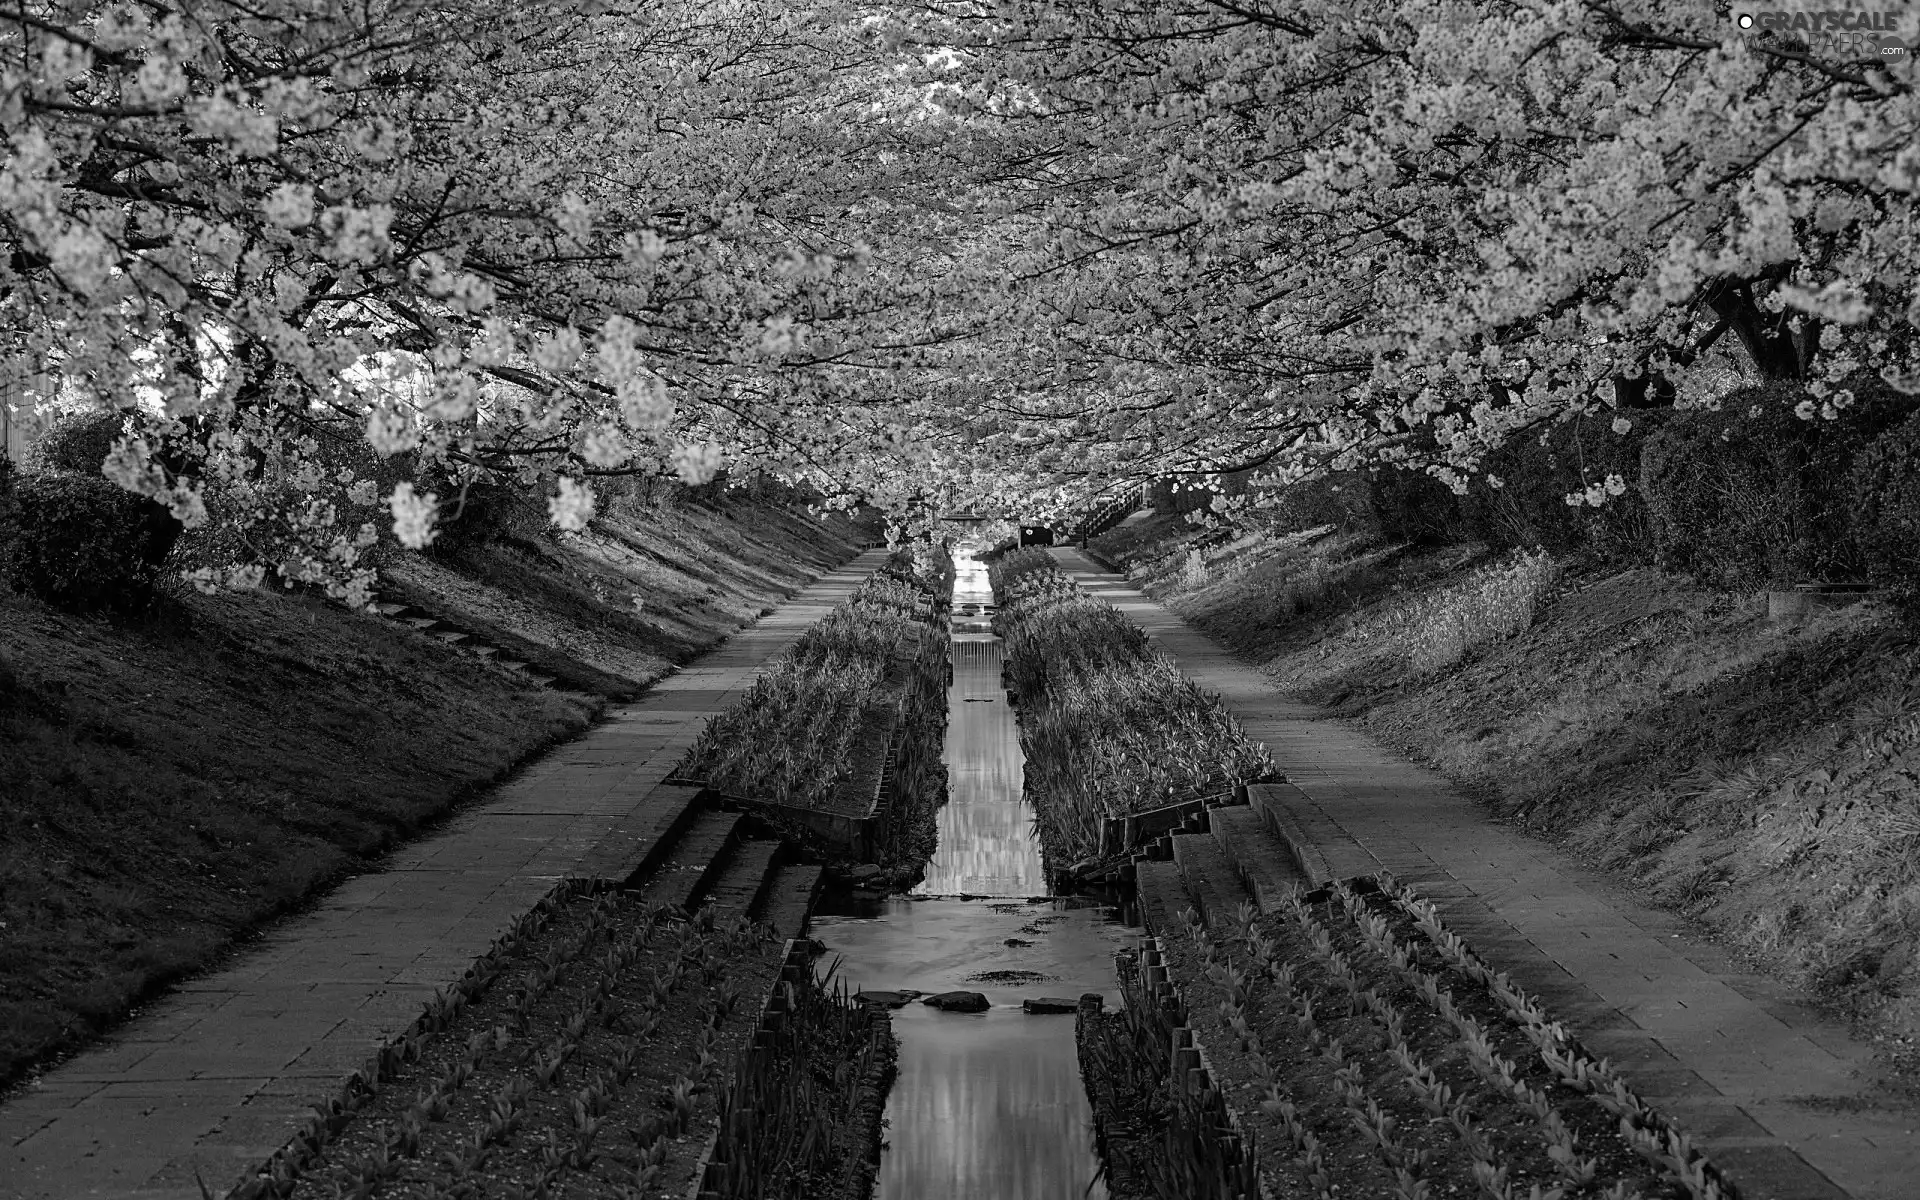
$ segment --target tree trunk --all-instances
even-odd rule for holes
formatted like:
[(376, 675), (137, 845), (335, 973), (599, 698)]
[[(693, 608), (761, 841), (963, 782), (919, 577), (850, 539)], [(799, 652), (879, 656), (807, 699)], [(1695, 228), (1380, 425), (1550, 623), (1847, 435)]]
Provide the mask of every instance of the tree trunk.
[(1721, 280), (1709, 286), (1704, 295), (1705, 301), (1739, 338), (1759, 375), (1768, 380), (1797, 380), (1806, 378), (1818, 349), (1818, 323), (1810, 318), (1803, 319), (1801, 333), (1797, 336), (1789, 327), (1790, 313), (1768, 314), (1759, 308), (1754, 298), (1750, 281)]

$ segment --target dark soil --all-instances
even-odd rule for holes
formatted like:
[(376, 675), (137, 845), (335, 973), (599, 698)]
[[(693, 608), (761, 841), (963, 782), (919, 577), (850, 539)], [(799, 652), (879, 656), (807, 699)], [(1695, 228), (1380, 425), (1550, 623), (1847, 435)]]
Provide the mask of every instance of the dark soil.
[(1079, 1015), (1080, 1053), (1110, 1187), (1117, 1200), (1145, 1197), (1232, 1200), (1237, 1197), (1563, 1196), (1571, 1200), (1635, 1194), (1649, 1200), (1729, 1193), (1716, 1170), (1530, 998), (1514, 989), (1440, 924), (1437, 911), (1406, 889), (1359, 880), (1299, 897), (1268, 916), (1245, 904), (1237, 913), (1180, 914), (1140, 953), (1122, 952), (1118, 964), (1127, 1007), (1112, 1016)]
[[(1302, 925), (1284, 914), (1257, 917), (1249, 927), (1272, 942), (1273, 960), (1293, 967), (1293, 994), (1311, 999), (1314, 1019), (1304, 1022), (1249, 953), (1238, 923), (1214, 916), (1215, 953), (1209, 962), (1205, 942), (1175, 933), (1163, 938), (1170, 975), (1180, 987), (1188, 1018), (1210, 1055), (1216, 1084), (1235, 1101), (1245, 1128), (1255, 1137), (1263, 1177), (1283, 1196), (1308, 1196), (1330, 1181), (1341, 1195), (1390, 1196), (1400, 1181), (1386, 1154), (1363, 1132), (1353, 1102), (1340, 1096), (1331, 1045), (1337, 1042), (1352, 1079), (1394, 1124), (1401, 1154), (1425, 1160), (1414, 1172), (1439, 1196), (1475, 1194), (1474, 1158), (1450, 1117), (1425, 1107), (1391, 1048), (1382, 1020), (1329, 972)], [(1473, 1066), (1459, 1030), (1382, 958), (1330, 895), (1309, 896), (1308, 913), (1352, 967), (1361, 990), (1372, 989), (1403, 1021), (1405, 1047), (1428, 1068), (1490, 1148), (1487, 1160), (1503, 1167), (1516, 1193), (1559, 1187), (1570, 1197), (1603, 1196), (1607, 1187), (1623, 1182), (1649, 1200), (1681, 1197), (1687, 1193), (1665, 1170), (1649, 1165), (1621, 1135), (1619, 1116), (1551, 1072), (1512, 1011), (1440, 953), (1407, 913), (1377, 893), (1362, 897), (1366, 911), (1384, 919), (1416, 970), (1435, 976), (1459, 1012), (1486, 1031), (1493, 1052), (1513, 1064), (1515, 1077), (1544, 1096), (1574, 1137), (1591, 1179), (1578, 1184), (1549, 1157), (1541, 1121)], [(1314, 1181), (1276, 1106), (1287, 1103), (1323, 1148), (1325, 1178)], [(1234, 1030), (1221, 1005), (1238, 998), (1247, 1032)]]
[(440, 1031), (421, 1036), (409, 1062), (362, 1099), (320, 1151), (299, 1167), (294, 1197), (354, 1195), (371, 1180), (387, 1195), (613, 1197), (685, 1193), (715, 1124), (716, 1090), (749, 1039), (763, 999), (779, 970), (783, 948), (767, 928), (705, 911), (690, 922), (669, 909), (648, 910), (615, 893), (568, 903), (537, 934), (520, 940), (490, 984)]

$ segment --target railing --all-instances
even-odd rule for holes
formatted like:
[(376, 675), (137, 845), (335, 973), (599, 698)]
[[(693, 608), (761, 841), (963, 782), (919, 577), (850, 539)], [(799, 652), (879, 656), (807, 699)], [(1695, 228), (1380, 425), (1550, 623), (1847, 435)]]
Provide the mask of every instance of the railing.
[(1114, 527), (1146, 503), (1146, 485), (1136, 483), (1119, 496), (1086, 511), (1075, 527), (1074, 540), (1084, 547), (1088, 540)]

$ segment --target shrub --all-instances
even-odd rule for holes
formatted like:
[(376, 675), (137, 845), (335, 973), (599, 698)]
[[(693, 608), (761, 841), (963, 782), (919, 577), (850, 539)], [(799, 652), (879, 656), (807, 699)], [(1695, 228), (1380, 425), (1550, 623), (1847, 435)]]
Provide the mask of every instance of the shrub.
[(0, 515), (0, 569), (16, 590), (30, 593), (51, 604), (75, 611), (136, 609), (149, 602), (163, 562), (181, 531), (179, 523), (160, 505), (119, 488), (102, 477), (44, 471), (18, 477), (9, 503)]
[(0, 644), (0, 709), (8, 706), (25, 690), (24, 684), (11, 652), (6, 646)]
[(1331, 524), (1346, 532), (1377, 532), (1375, 513), (1371, 498), (1371, 482), (1363, 473), (1341, 472), (1316, 476), (1278, 490), (1272, 502), (1273, 528), (1285, 532), (1308, 529)]
[(1807, 395), (1795, 385), (1767, 384), (1732, 393), (1719, 411), (1678, 412), (1646, 442), (1641, 461), (1641, 480), (1658, 564), (1728, 588), (1748, 588), (1815, 579), (1857, 578), (1865, 568), (1853, 535), (1854, 517), (1848, 480), (1854, 457), (1875, 437), (1912, 411), (1912, 401), (1882, 386), (1862, 387), (1855, 403), (1834, 419), (1801, 420), (1793, 410)]
[(1147, 501), (1155, 513), (1162, 515), (1182, 515), (1209, 509), (1214, 494), (1189, 476), (1156, 478), (1147, 490)]
[[(313, 423), (305, 431), (316, 440), (311, 461), (320, 468), (321, 482), (311, 490), (297, 484), (280, 464), (263, 464), (248, 452), (218, 454), (209, 462), (188, 464), (185, 472), (212, 478), (203, 493), (209, 521), (183, 535), (169, 565), (187, 572), (210, 568), (218, 572), (246, 563), (269, 569), (291, 564), (293, 573), (281, 577), (288, 586), (301, 586), (298, 565), (304, 557), (327, 558), (336, 528), (308, 522), (305, 514), (332, 506), (350, 533), (363, 522), (371, 522), (380, 540), (360, 554), (358, 566), (375, 565), (393, 540), (386, 500), (396, 482), (413, 479), (417, 464), (411, 453), (382, 459), (369, 448), (357, 426)], [(374, 485), (372, 502), (365, 505), (354, 500), (356, 489), (364, 481)], [(448, 491), (437, 484), (428, 490)]]
[(463, 501), (459, 484), (446, 482), (430, 489), (440, 495), (441, 505), (432, 551), (444, 555), (490, 544), (540, 541), (548, 536), (552, 527), (542, 497), (514, 483), (475, 482), (466, 488)]
[(1856, 457), (1845, 483), (1854, 519), (1853, 540), (1869, 582), (1888, 588), (1910, 604), (1920, 599), (1920, 413), (1891, 428), (1861, 450)]
[[(1475, 539), (1501, 548), (1520, 548), (1562, 555), (1582, 551), (1619, 563), (1652, 562), (1654, 557), (1653, 533), (1646, 500), (1640, 486), (1640, 459), (1645, 442), (1671, 415), (1671, 410), (1635, 410), (1628, 412), (1605, 411), (1583, 415), (1541, 431), (1521, 435), (1487, 456), (1462, 503), (1466, 527)], [(1628, 489), (1622, 494), (1608, 496), (1601, 506), (1567, 504), (1566, 495), (1604, 484), (1610, 476), (1618, 476)], [(1623, 417), (1632, 425), (1625, 434), (1614, 432), (1613, 423)], [(1500, 479), (1502, 487), (1492, 487), (1489, 477)]]
[(32, 446), (35, 463), (47, 470), (66, 471), (88, 476), (99, 476), (105, 460), (125, 428), (125, 415), (118, 412), (91, 410), (60, 417)]
[(1381, 466), (1372, 472), (1369, 480), (1371, 506), (1381, 534), (1390, 541), (1426, 546), (1454, 544), (1468, 539), (1459, 498), (1450, 488), (1426, 473)]

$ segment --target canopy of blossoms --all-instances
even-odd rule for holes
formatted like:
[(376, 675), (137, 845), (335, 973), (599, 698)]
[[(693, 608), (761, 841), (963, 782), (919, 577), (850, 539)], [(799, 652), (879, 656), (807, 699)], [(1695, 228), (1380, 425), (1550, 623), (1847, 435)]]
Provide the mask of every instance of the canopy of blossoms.
[[(1833, 418), (1863, 376), (1920, 393), (1920, 103), (1914, 95), (1920, 9), (1731, 11), (1707, 2), (1028, 0), (1003, 4), (554, 0), (269, 0), (259, 3), (24, 3), (0, 31), (0, 329), (9, 362), (57, 377), (63, 397), (127, 412), (129, 430), (102, 469), (192, 523), (274, 517), (252, 560), (359, 599), (378, 521), (418, 548), (467, 485), (485, 480), (539, 489), (562, 529), (592, 518), (596, 477), (664, 473), (701, 481), (720, 468), (812, 481), (837, 503), (870, 500), (916, 530), (942, 510), (1064, 509), (1150, 476), (1256, 469), (1276, 483), (1325, 466), (1402, 459), (1458, 486), (1503, 439), (1592, 407), (1710, 403), (1737, 376), (1802, 380), (1807, 419)], [(338, 468), (340, 443), (363, 439), (391, 469), (376, 480)]]

